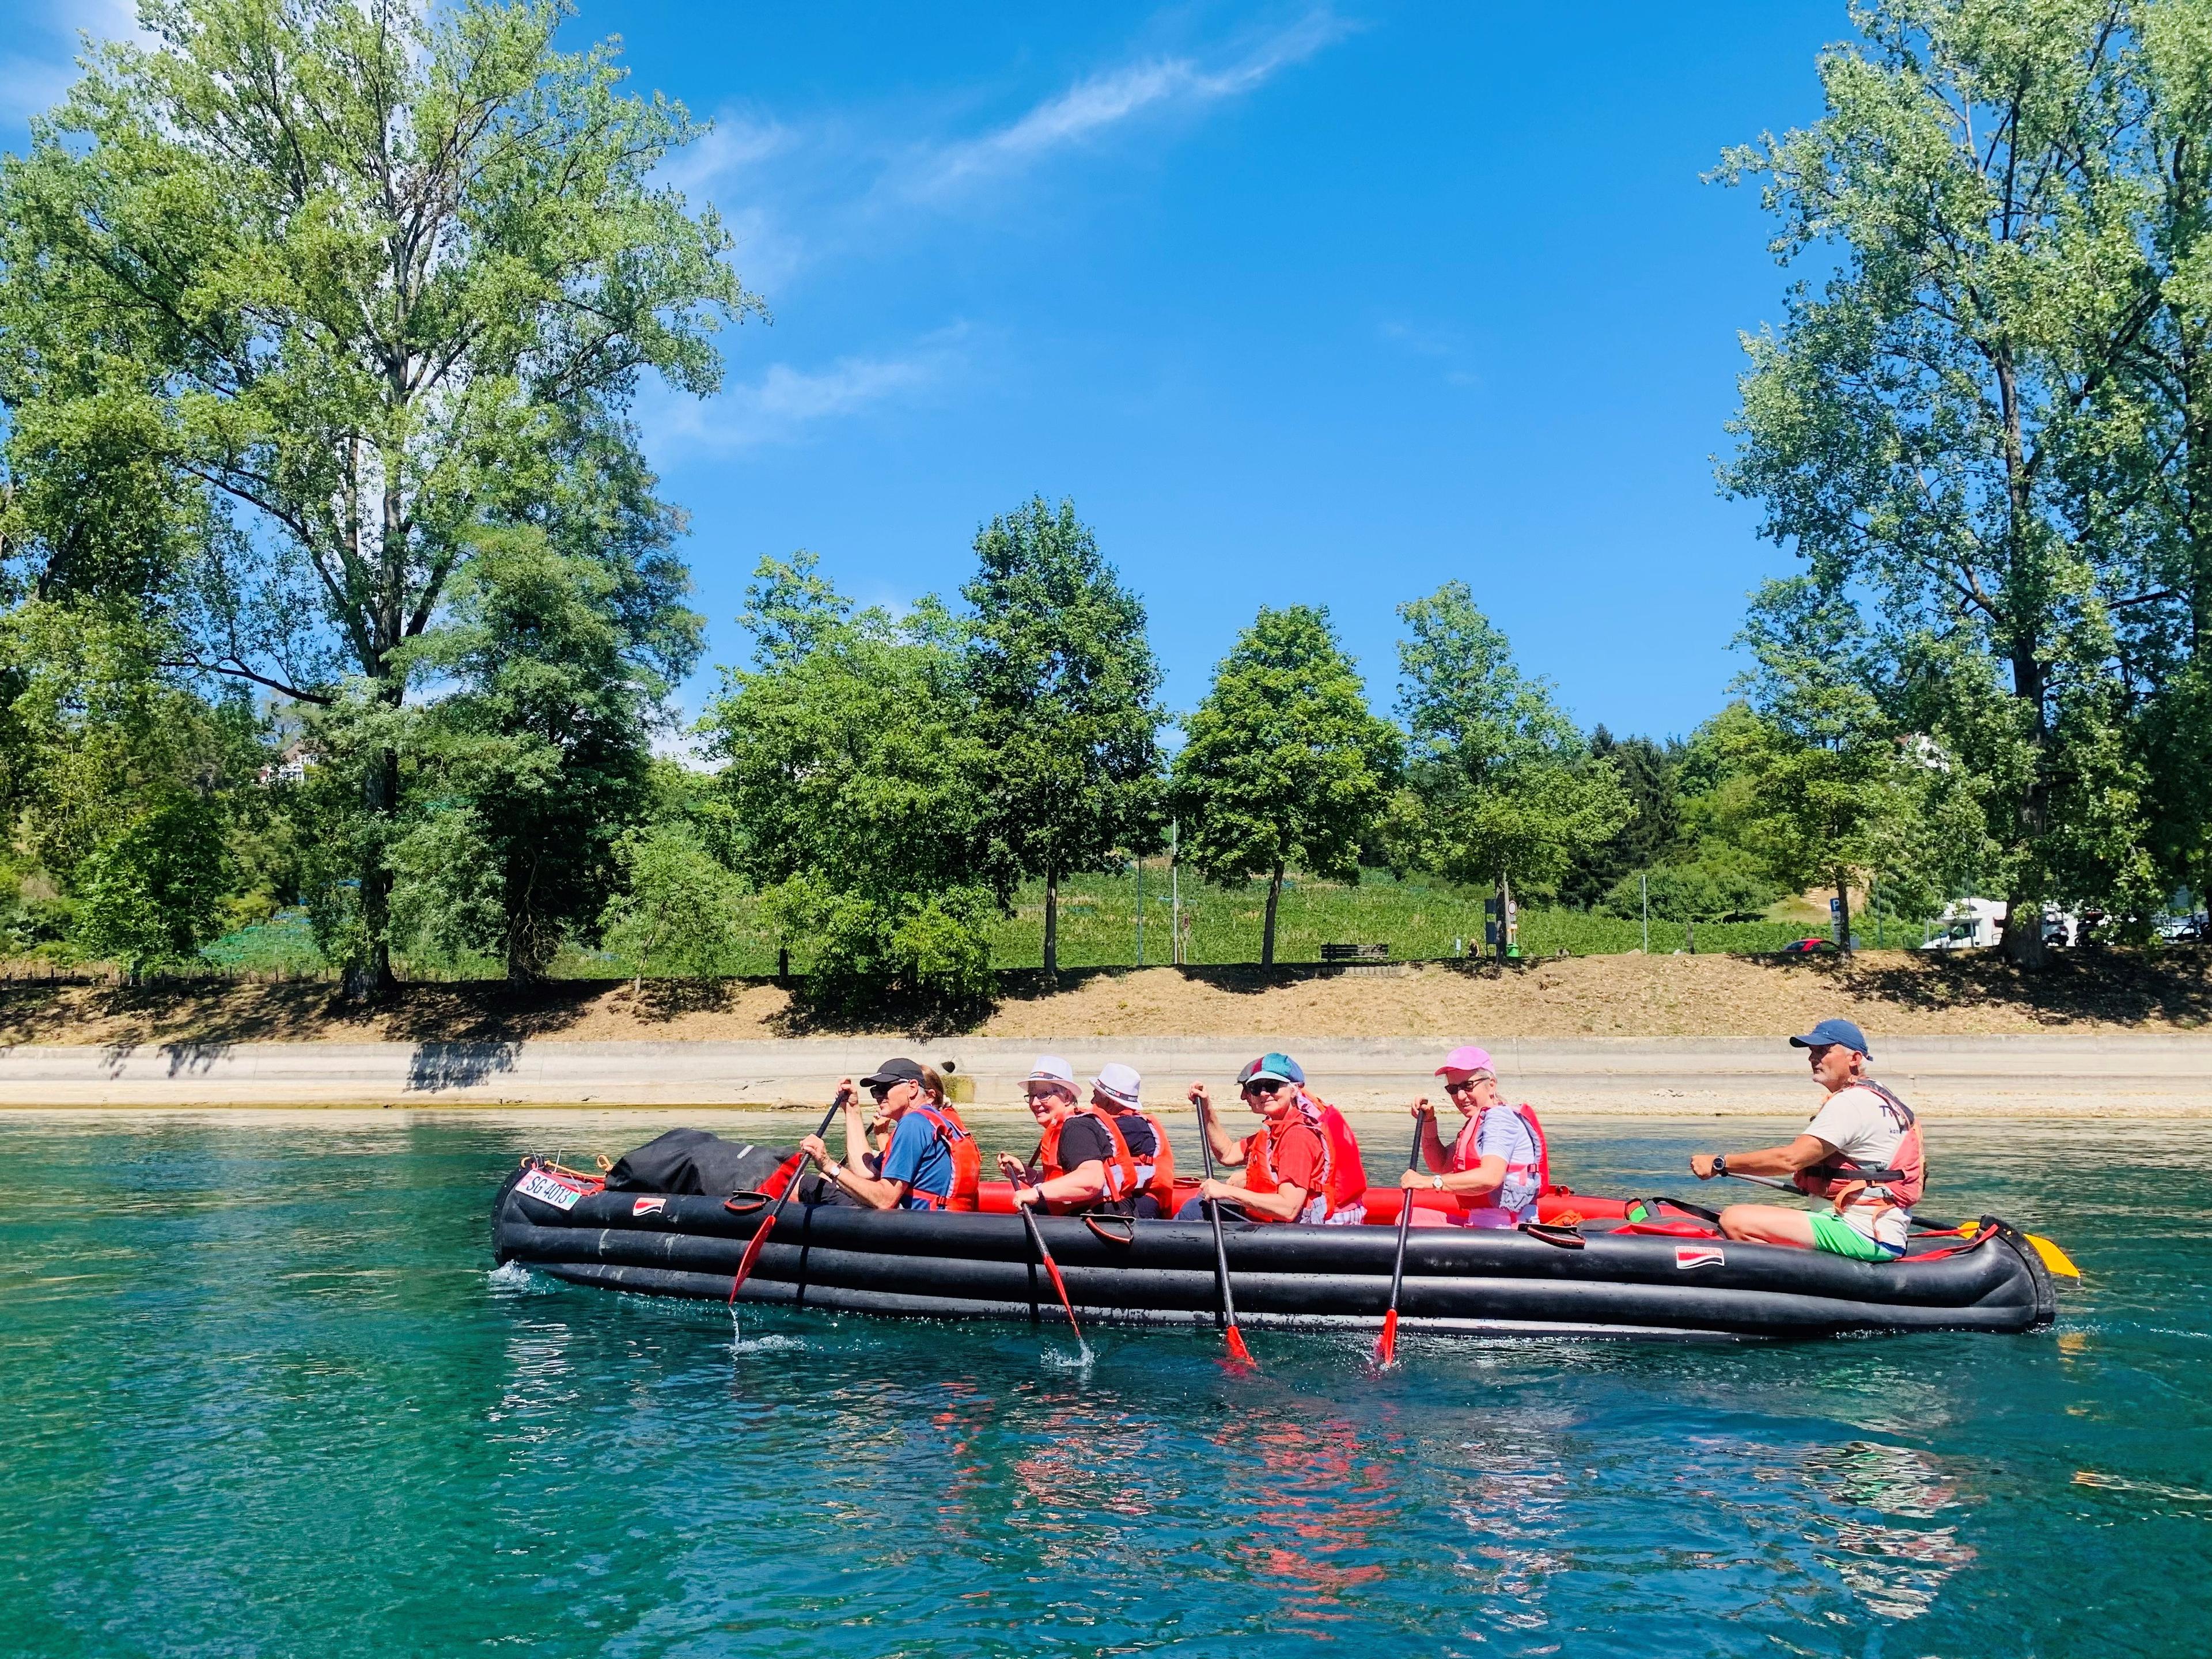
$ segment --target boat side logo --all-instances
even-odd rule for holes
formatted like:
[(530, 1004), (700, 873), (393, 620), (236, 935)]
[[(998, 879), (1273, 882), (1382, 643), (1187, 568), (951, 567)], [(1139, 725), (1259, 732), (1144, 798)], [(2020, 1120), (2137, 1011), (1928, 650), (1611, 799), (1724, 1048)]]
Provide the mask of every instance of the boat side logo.
[(1712, 1246), (1678, 1246), (1674, 1251), (1675, 1265), (1678, 1269), (1689, 1269), (1704, 1267), (1724, 1265), (1725, 1258), (1723, 1249)]
[(634, 1218), (662, 1213), (665, 1211), (666, 1198), (657, 1197), (640, 1197), (635, 1200), (631, 1212)]

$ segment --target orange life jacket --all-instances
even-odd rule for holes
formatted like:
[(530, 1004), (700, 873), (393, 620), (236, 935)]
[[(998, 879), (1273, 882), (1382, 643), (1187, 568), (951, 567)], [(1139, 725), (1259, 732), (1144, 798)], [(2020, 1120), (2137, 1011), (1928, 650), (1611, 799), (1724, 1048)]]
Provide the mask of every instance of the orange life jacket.
[(927, 1209), (969, 1212), (978, 1211), (981, 1169), (981, 1151), (952, 1109), (918, 1105), (910, 1109), (927, 1120), (951, 1157), (952, 1176), (949, 1192), (939, 1193), (910, 1186), (912, 1195), (925, 1200)]
[(1077, 1108), (1044, 1133), (1039, 1146), (1038, 1160), (1042, 1179), (1050, 1180), (1066, 1172), (1059, 1159), (1060, 1136), (1066, 1123), (1079, 1114), (1089, 1115), (1105, 1127), (1112, 1147), (1108, 1172), (1109, 1191), (1105, 1202), (1118, 1205), (1128, 1202), (1139, 1192), (1151, 1194), (1164, 1216), (1173, 1214), (1174, 1158), (1164, 1127), (1156, 1116), (1142, 1113), (1131, 1114), (1151, 1126), (1157, 1150), (1149, 1164), (1131, 1151), (1113, 1114), (1090, 1104)]
[[(1301, 1091), (1295, 1113), (1285, 1112), (1278, 1124), (1267, 1124), (1244, 1141), (1246, 1186), (1255, 1192), (1273, 1193), (1283, 1185), (1273, 1168), (1273, 1146), (1294, 1123), (1313, 1129), (1322, 1140), (1322, 1158), (1319, 1191), (1309, 1194), (1307, 1203), (1294, 1219), (1303, 1223), (1325, 1223), (1361, 1206), (1367, 1184), (1356, 1139), (1338, 1110)], [(1253, 1212), (1252, 1219), (1263, 1222), (1275, 1218)]]
[(1867, 1089), (1876, 1096), (1885, 1114), (1901, 1130), (1901, 1138), (1893, 1154), (1893, 1167), (1866, 1170), (1838, 1152), (1799, 1172), (1792, 1180), (1798, 1189), (1813, 1197), (1828, 1197), (1841, 1187), (1855, 1182), (1867, 1182), (1867, 1190), (1853, 1196), (1848, 1203), (1911, 1209), (1923, 1194), (1926, 1176), (1924, 1144), (1916, 1115), (1893, 1092), (1869, 1079), (1860, 1079), (1853, 1086)]
[(1309, 1114), (1308, 1121), (1321, 1132), (1330, 1157), (1323, 1182), (1330, 1216), (1362, 1206), (1367, 1183), (1363, 1156), (1355, 1135), (1339, 1109), (1301, 1089), (1299, 1103)]

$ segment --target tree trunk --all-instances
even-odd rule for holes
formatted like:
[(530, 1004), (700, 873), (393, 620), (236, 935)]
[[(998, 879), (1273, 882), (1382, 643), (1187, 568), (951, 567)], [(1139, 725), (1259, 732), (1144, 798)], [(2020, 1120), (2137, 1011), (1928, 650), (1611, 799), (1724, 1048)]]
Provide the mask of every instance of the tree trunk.
[[(359, 896), (366, 947), (363, 959), (349, 969), (344, 981), (347, 996), (363, 1001), (381, 1001), (397, 984), (392, 968), (389, 935), (390, 902), (393, 880), (380, 840), (368, 853), (361, 872)], [(395, 750), (384, 749), (370, 757), (364, 778), (364, 807), (372, 818), (386, 818), (397, 811), (399, 793), (398, 757)]]
[(1838, 935), (1837, 943), (1839, 950), (1847, 954), (1851, 953), (1851, 913), (1849, 897), (1847, 872), (1840, 867), (1832, 872), (1837, 900)]
[(1267, 897), (1263, 928), (1261, 965), (1263, 969), (1271, 969), (1274, 963), (1275, 936), (1279, 898), (1284, 875), (1284, 866), (1279, 862), (1273, 872)]
[(2018, 895), (2008, 896), (2003, 937), (2005, 957), (2025, 972), (2039, 970), (2046, 964), (2047, 954), (2043, 934), (2042, 901)]
[(790, 953), (787, 945), (779, 945), (777, 957), (776, 981), (779, 985), (788, 984), (790, 977)]
[(1057, 872), (1048, 864), (1045, 872), (1045, 902), (1043, 939), (1043, 970), (1048, 976), (1056, 976), (1058, 970), (1057, 951)]

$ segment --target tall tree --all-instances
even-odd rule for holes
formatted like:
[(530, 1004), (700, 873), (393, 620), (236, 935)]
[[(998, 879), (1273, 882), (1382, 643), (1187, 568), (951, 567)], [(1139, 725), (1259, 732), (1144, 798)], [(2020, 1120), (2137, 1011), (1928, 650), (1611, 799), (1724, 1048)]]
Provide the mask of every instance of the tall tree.
[[(131, 467), (204, 501), (232, 531), (200, 538), (196, 614), (180, 617), (175, 662), (328, 706), (348, 673), (388, 709), (406, 697), (406, 643), (429, 629), (486, 524), (538, 523), (559, 544), (589, 539), (643, 609), (665, 596), (668, 530), (623, 414), (643, 371), (701, 394), (718, 385), (717, 326), (757, 307), (721, 258), (731, 240), (711, 210), (694, 216), (654, 169), (697, 131), (679, 106), (623, 95), (611, 51), (556, 52), (563, 6), (478, 0), (149, 0), (141, 12), (160, 42), (96, 47), (83, 77), (0, 173), (0, 380), (20, 462), (56, 456), (108, 479)], [(379, 987), (389, 979), (390, 830), (360, 834), (358, 979)], [(387, 820), (401, 810), (398, 750), (386, 746), (355, 768), (369, 817)]]
[[(957, 630), (942, 607), (927, 600), (902, 622), (877, 609), (854, 612), (805, 567), (764, 561), (743, 618), (756, 635), (757, 669), (727, 669), (701, 724), (709, 753), (724, 763), (715, 783), (727, 806), (732, 863), (757, 890), (781, 945), (805, 949), (805, 988), (815, 1006), (847, 1013), (904, 1006), (940, 1012), (975, 1005), (990, 991), (988, 923), (995, 904), (984, 868), (985, 749), (978, 738)], [(761, 622), (805, 617), (804, 629), (763, 635)]]
[(616, 883), (615, 845), (647, 803), (652, 726), (667, 688), (658, 672), (661, 641), (640, 641), (624, 617), (617, 577), (599, 562), (558, 554), (535, 528), (489, 532), (456, 581), (447, 621), (410, 646), (409, 666), (454, 687), (416, 724), (411, 755), (418, 791), (438, 803), (393, 853), (410, 906), (456, 942), (501, 961), (510, 980), (538, 978), (563, 940), (590, 927)]
[(1273, 966), (1278, 902), (1285, 872), (1293, 866), (1322, 878), (1357, 878), (1359, 850), (1382, 818), (1399, 769), (1401, 741), (1396, 730), (1371, 713), (1357, 666), (1343, 650), (1323, 609), (1262, 609), (1217, 670), (1207, 696), (1183, 723), (1188, 740), (1174, 761), (1170, 799), (1181, 823), (1179, 852), (1206, 878), (1225, 884), (1267, 877), (1261, 964)]
[(1478, 608), (1466, 583), (1455, 580), (1398, 610), (1411, 635), (1400, 643), (1400, 714), (1409, 734), (1403, 838), (1411, 860), (1455, 880), (1492, 884), (1502, 906), (1512, 899), (1515, 884), (1538, 892), (1554, 887), (1576, 857), (1620, 833), (1634, 808), (1612, 763), (1594, 759), (1578, 730), (1556, 706), (1546, 684), (1519, 672), (1504, 635)]
[[(2148, 600), (2136, 562), (2116, 546), (2109, 501), (2079, 487), (2084, 463), (2112, 444), (2100, 399), (2127, 374), (2160, 309), (2139, 244), (2144, 182), (2127, 158), (2142, 110), (2130, 58), (2132, 7), (2118, 0), (1880, 0), (1856, 12), (1863, 39), (1829, 49), (1820, 61), (1827, 112), (1811, 128), (1729, 153), (1723, 176), (1765, 179), (1765, 200), (1783, 222), (1774, 249), (1785, 260), (1815, 249), (1837, 268), (1818, 297), (1797, 289), (1782, 329), (1752, 339), (1728, 489), (1765, 502), (1766, 534), (1796, 545), (1826, 591), (1868, 583), (1881, 596), (1893, 659), (1916, 665), (1927, 732), (1987, 781), (1996, 875), (2020, 915), (2036, 919), (2049, 896), (2140, 901), (2146, 881), (2140, 775), (2130, 760), (2113, 661), (2113, 617)], [(2043, 957), (2040, 922), (2007, 929), (2007, 953), (2026, 966)]]
[(1620, 880), (1661, 863), (1676, 851), (1684, 832), (1679, 776), (1683, 747), (1679, 738), (1662, 743), (1639, 735), (1618, 739), (1601, 723), (1589, 734), (1589, 749), (1593, 760), (1611, 764), (1628, 797), (1632, 816), (1613, 836), (1573, 856), (1559, 888), (1562, 901), (1584, 908), (1607, 897)]
[(991, 860), (1003, 890), (1018, 877), (1041, 878), (1044, 884), (1043, 969), (1056, 974), (1059, 881), (1065, 873), (1102, 867), (1115, 848), (1141, 854), (1158, 844), (1164, 781), (1157, 733), (1164, 714), (1156, 703), (1160, 675), (1148, 641), (1143, 604), (1123, 586), (1067, 500), (1052, 507), (1041, 496), (984, 526), (974, 542), (980, 568), (962, 592), (975, 615), (967, 637), (967, 663), (980, 736), (988, 752), (987, 822)]

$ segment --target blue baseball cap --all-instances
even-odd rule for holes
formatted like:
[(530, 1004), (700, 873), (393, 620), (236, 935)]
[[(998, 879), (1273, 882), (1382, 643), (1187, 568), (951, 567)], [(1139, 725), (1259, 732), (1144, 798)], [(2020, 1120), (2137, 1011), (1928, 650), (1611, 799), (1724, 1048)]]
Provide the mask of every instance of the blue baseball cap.
[(1793, 1047), (1806, 1048), (1839, 1045), (1856, 1051), (1863, 1056), (1871, 1055), (1867, 1041), (1860, 1028), (1853, 1022), (1841, 1018), (1828, 1018), (1819, 1022), (1810, 1033), (1802, 1036), (1794, 1036), (1789, 1040)]
[(1269, 1053), (1249, 1063), (1239, 1073), (1237, 1081), (1239, 1087), (1255, 1080), (1284, 1081), (1303, 1086), (1306, 1079), (1302, 1069), (1291, 1058), (1279, 1053)]

